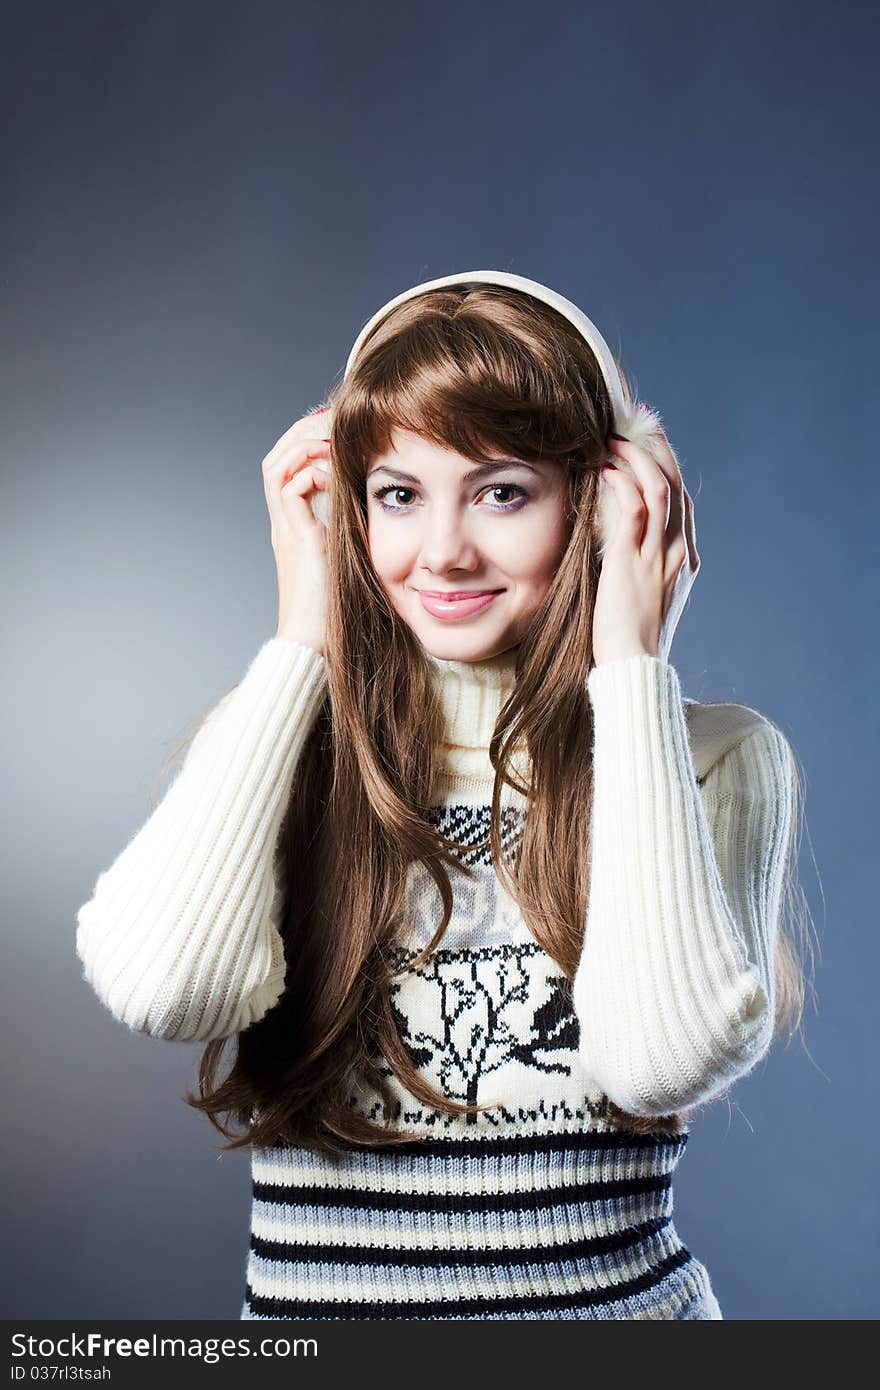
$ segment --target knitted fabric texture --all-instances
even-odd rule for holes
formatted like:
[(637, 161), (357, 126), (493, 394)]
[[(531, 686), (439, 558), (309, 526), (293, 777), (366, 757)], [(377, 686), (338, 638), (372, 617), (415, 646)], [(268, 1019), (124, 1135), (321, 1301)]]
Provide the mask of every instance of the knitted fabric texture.
[[(440, 893), (421, 864), (410, 866), (392, 995), (398, 1025), (417, 1069), (444, 1094), (494, 1107), (469, 1118), (427, 1110), (383, 1067), (398, 1105), (394, 1123), (430, 1136), (401, 1149), (392, 1145), (329, 1155), (280, 1144), (252, 1155), (253, 1197), (242, 1319), (721, 1319), (708, 1271), (681, 1241), (673, 1221), (672, 1179), (689, 1133), (645, 1136), (614, 1126), (607, 1102), (640, 1116), (691, 1110), (721, 1095), (767, 1052), (774, 1018), (773, 953), (792, 807), (792, 755), (778, 728), (748, 706), (687, 701), (672, 664), (644, 654), (592, 669), (587, 684), (595, 721), (592, 877), (583, 951), (573, 985), (533, 937), (479, 842), (488, 832), (492, 779), (487, 744), (514, 679), (515, 651), (474, 664), (429, 657), (447, 725), (431, 819), (459, 843), (475, 877), (453, 870), (454, 915), (439, 946), (419, 971), (406, 968), (437, 927)], [(264, 1016), (281, 995), (286, 967), (279, 925), (286, 877), (277, 839), (301, 749), (326, 691), (325, 659), (310, 647), (276, 636), (259, 649), (240, 684), (212, 712), (163, 800), (98, 882), (77, 916), (76, 946), (85, 978), (114, 1016), (129, 1027), (166, 1040), (199, 1041), (232, 1035)], [(505, 835), (520, 834), (527, 804), (513, 789), (504, 788)], [(364, 1113), (381, 1119), (378, 1096), (361, 1089), (350, 1099)]]

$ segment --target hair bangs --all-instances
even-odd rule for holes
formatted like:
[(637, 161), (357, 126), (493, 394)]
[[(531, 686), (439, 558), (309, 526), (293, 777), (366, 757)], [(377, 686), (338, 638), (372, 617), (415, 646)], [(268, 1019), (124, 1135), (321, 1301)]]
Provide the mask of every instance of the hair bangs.
[(489, 463), (501, 453), (533, 462), (546, 459), (594, 461), (610, 428), (612, 405), (595, 357), (571, 325), (553, 309), (520, 294), (502, 296), (484, 289), (434, 291), (397, 306), (371, 332), (351, 373), (335, 391), (334, 446), (346, 463), (365, 474), (369, 460), (391, 450), (394, 430), (407, 431), (479, 463)]

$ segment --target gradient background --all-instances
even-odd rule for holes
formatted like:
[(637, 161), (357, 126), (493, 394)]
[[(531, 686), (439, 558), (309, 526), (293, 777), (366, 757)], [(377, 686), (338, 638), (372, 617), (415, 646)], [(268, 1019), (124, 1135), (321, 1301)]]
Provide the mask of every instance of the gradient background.
[(805, 773), (807, 801), (801, 872), (822, 945), (804, 1037), (774, 1051), (725, 1103), (696, 1118), (676, 1179), (675, 1220), (683, 1241), (707, 1264), (727, 1319), (861, 1319), (877, 1316), (876, 853), (876, 408), (871, 399), (877, 360), (876, 118), (877, 18), (869, 5), (646, 3), (443, 4), (172, 3), (19, 6), (6, 15), (3, 261), (4, 713), (4, 1219), (5, 1318), (237, 1318), (243, 1293), (250, 1195), (247, 1155), (215, 1156), (220, 1136), (179, 1098), (194, 1081), (200, 1046), (163, 1044), (117, 1025), (83, 980), (74, 950), (75, 910), (146, 816), (153, 777), (179, 730), (239, 678), (276, 623), (275, 575), (260, 463), (278, 436), (337, 380), (357, 330), (382, 302), (412, 284), (453, 271), (493, 266), (545, 281), (586, 309), (663, 418), (695, 500), (701, 571), (672, 652), (686, 694), (763, 708), (787, 732)]

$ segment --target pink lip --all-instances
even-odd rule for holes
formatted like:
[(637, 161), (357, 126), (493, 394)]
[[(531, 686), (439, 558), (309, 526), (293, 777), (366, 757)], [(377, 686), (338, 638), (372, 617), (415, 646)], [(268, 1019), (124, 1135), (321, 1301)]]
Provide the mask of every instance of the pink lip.
[(443, 593), (433, 593), (429, 591), (418, 591), (423, 606), (432, 616), (443, 619), (463, 618), (487, 607), (502, 590), (486, 590), (482, 591), (450, 591)]
[(499, 590), (477, 590), (447, 591), (433, 591), (421, 590), (420, 592), (430, 598), (441, 599), (445, 601), (452, 601), (483, 596), (492, 593), (499, 592)]

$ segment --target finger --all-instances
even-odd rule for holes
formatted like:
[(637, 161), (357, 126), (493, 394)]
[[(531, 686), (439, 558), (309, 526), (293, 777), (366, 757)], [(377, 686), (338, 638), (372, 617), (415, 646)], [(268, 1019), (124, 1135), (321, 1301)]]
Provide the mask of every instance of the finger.
[(609, 444), (614, 452), (618, 452), (615, 446), (623, 443), (627, 448), (619, 451), (621, 456), (630, 459), (635, 456), (630, 451), (636, 451), (650, 459), (661, 472), (669, 485), (669, 502), (667, 518), (667, 529), (673, 537), (683, 531), (685, 518), (684, 493), (684, 481), (678, 461), (662, 429), (658, 428), (652, 434), (651, 449), (633, 444), (632, 441), (621, 441), (609, 436)]
[[(616, 454), (628, 462), (642, 495), (647, 512), (644, 530), (640, 548), (652, 551), (661, 551), (665, 549), (667, 533), (670, 523), (670, 509), (671, 487), (665, 472), (647, 450), (628, 441), (611, 438), (610, 442)], [(679, 534), (682, 525), (679, 521)]]
[[(330, 470), (330, 446), (329, 441), (319, 440), (309, 440), (297, 451), (293, 459), (289, 461), (287, 466), (282, 468), (280, 486), (284, 487), (287, 482), (302, 472), (308, 474), (310, 464), (328, 475)], [(327, 465), (323, 469), (320, 465)]]
[(316, 461), (295, 472), (291, 479), (281, 486), (275, 501), (269, 501), (270, 514), (282, 516), (286, 523), (295, 523), (313, 530), (320, 521), (313, 510), (312, 505), (316, 494), (332, 495), (332, 479), (329, 472), (324, 472)]
[(603, 477), (612, 488), (619, 510), (619, 514), (613, 535), (608, 544), (621, 544), (628, 548), (640, 549), (647, 516), (647, 509), (644, 497), (640, 488), (633, 477), (616, 468), (603, 470)]
[(330, 472), (323, 469), (319, 463), (313, 463), (309, 466), (299, 470), (285, 483), (280, 487), (279, 494), (285, 497), (307, 494), (313, 487), (326, 488), (332, 485), (332, 478)]
[(288, 521), (297, 515), (305, 525), (315, 519), (311, 515), (310, 495), (315, 491), (322, 491), (322, 480), (330, 481), (330, 472), (324, 473), (317, 465), (325, 459), (329, 445), (319, 440), (311, 440), (304, 443), (270, 465), (264, 475), (264, 489), (270, 518)]
[(283, 448), (276, 447), (264, 460), (264, 477), (268, 486), (280, 488), (301, 468), (307, 465), (311, 460), (319, 458), (329, 460), (331, 447), (329, 441), (314, 437), (296, 439)]
[(274, 485), (275, 492), (279, 493), (292, 491), (298, 493), (307, 493), (316, 480), (329, 480), (328, 460), (315, 449), (309, 449), (303, 460), (290, 467), (282, 468)]
[(685, 498), (686, 489), (680, 464), (674, 452), (662, 427), (655, 431), (653, 437), (654, 443), (653, 448), (660, 464), (670, 481), (671, 491), (670, 520), (670, 531), (677, 533), (678, 529), (685, 530), (687, 512)]

